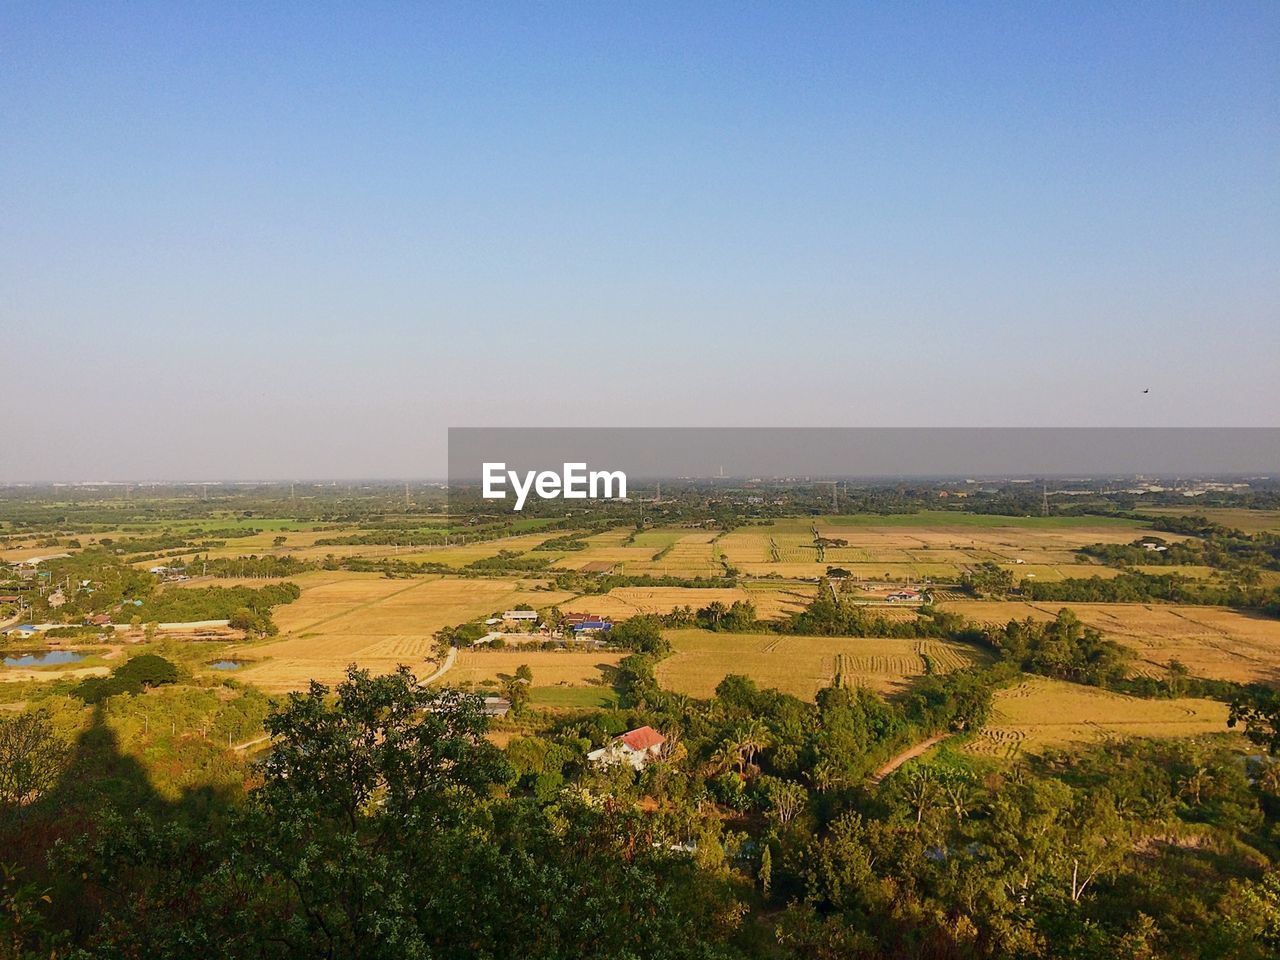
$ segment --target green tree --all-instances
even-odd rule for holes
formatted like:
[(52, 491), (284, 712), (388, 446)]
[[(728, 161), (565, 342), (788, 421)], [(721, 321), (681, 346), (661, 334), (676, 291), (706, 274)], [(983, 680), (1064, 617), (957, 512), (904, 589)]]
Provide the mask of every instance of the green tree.
[(1272, 754), (1280, 754), (1280, 692), (1260, 685), (1253, 685), (1241, 692), (1231, 702), (1228, 723), (1229, 727), (1243, 726), (1246, 736), (1252, 741), (1264, 747)]
[(263, 765), (263, 783), (252, 802), (253, 869), (279, 881), (274, 888), (288, 920), (274, 932), (289, 942), (295, 955), (358, 956), (426, 956), (417, 914), (416, 872), (426, 851), (437, 848), (434, 841), (465, 823), (490, 787), (508, 777), (501, 755), (482, 738), (488, 724), (477, 698), (448, 690), (433, 693), (402, 666), (396, 673), (377, 677), (352, 667), (334, 692), (313, 681), (307, 693), (291, 695), (283, 709), (267, 718), (266, 726), (276, 745)]
[(50, 716), (44, 711), (30, 711), (11, 717), (0, 717), (0, 809), (25, 807), (39, 799), (56, 781), (63, 767), (67, 754), (67, 746), (55, 732)]

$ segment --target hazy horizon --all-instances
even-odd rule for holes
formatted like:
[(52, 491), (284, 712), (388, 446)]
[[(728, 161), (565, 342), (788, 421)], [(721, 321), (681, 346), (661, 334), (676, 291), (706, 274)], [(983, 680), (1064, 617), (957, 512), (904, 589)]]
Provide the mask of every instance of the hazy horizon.
[(1270, 2), (1207, 5), (878, 5), (412, 6), (11, 5), (3, 37), (0, 179), (0, 335), (9, 374), (0, 438), (0, 482), (114, 478), (443, 477), (449, 426), (1275, 426), (1280, 403), (1280, 107), (1280, 7)]

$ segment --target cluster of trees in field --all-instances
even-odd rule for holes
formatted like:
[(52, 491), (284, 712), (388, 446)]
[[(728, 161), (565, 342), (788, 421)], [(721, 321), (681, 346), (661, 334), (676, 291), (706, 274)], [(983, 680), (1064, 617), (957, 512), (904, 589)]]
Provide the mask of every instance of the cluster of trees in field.
[[(1114, 566), (1149, 565), (1201, 565), (1211, 567), (1246, 584), (1257, 584), (1263, 570), (1280, 570), (1280, 535), (1264, 531), (1251, 535), (1207, 520), (1202, 517), (1160, 517), (1152, 525), (1162, 531), (1185, 534), (1192, 539), (1177, 541), (1166, 541), (1158, 537), (1145, 537), (1127, 545), (1095, 544), (1081, 548), (1080, 552)], [(1143, 546), (1144, 541), (1154, 543), (1166, 549), (1150, 550)]]
[[(1260, 577), (1256, 568), (1235, 566), (1228, 581), (1212, 581), (1175, 574), (1151, 574), (1129, 568), (1126, 559), (1123, 572), (1113, 577), (1071, 577), (1056, 581), (1024, 579), (1015, 591), (1013, 576), (1009, 570), (989, 561), (984, 561), (962, 574), (961, 587), (975, 597), (1003, 598), (1015, 592), (1026, 599), (1055, 602), (1159, 602), (1216, 605), (1263, 610), (1280, 615), (1280, 589), (1256, 585)], [(1138, 548), (1097, 545), (1097, 556), (1135, 549), (1147, 556), (1158, 557), (1163, 554)]]
[(1025, 672), (1096, 686), (1113, 686), (1124, 677), (1134, 656), (1131, 650), (1105, 638), (1096, 628), (1083, 624), (1072, 611), (1063, 608), (1052, 621), (1039, 621), (1029, 618), (1022, 621), (1011, 620), (1002, 628), (965, 631), (966, 636), (980, 640), (998, 651), (1003, 658)]
[[(423, 527), (419, 524), (387, 523), (365, 523), (363, 532), (316, 539), (316, 546), (365, 546), (369, 545), (414, 546), (456, 546), (491, 541), (523, 533), (581, 528), (585, 521), (565, 518), (525, 521), (519, 524), (510, 517), (485, 516), (475, 518), (475, 523)], [(603, 529), (611, 525), (606, 521), (597, 521), (592, 525)]]
[(409, 546), (442, 546), (447, 542), (457, 545), (497, 538), (480, 531), (462, 531), (445, 528), (435, 529), (424, 529), (377, 531), (340, 535), (316, 539), (315, 546), (365, 546), (374, 545)]
[(961, 588), (974, 597), (1004, 597), (1014, 588), (1014, 581), (1012, 572), (992, 561), (983, 561), (962, 574), (960, 581)]
[(119, 694), (138, 694), (147, 689), (174, 683), (179, 679), (179, 670), (175, 664), (161, 656), (154, 654), (142, 654), (129, 659), (113, 670), (109, 676), (85, 678), (74, 690), (75, 695), (86, 703), (93, 704), (99, 703)]
[[(1084, 556), (1096, 559), (1108, 565), (1117, 567), (1140, 566), (1216, 565), (1210, 559), (1204, 543), (1198, 540), (1168, 541), (1160, 537), (1152, 536), (1138, 539), (1127, 544), (1098, 543), (1082, 546), (1077, 552)], [(1150, 549), (1145, 544), (1150, 544), (1164, 549)]]
[(319, 568), (318, 563), (286, 554), (281, 556), (265, 555), (255, 555), (233, 558), (224, 557), (214, 558), (196, 556), (183, 567), (192, 576), (211, 576), (217, 578), (285, 578)]
[(224, 587), (217, 586), (170, 589), (156, 592), (145, 599), (140, 607), (134, 607), (133, 616), (142, 618), (142, 622), (190, 622), (228, 619), (232, 627), (260, 636), (273, 635), (279, 631), (270, 616), (273, 607), (295, 601), (301, 594), (300, 588), (292, 582), (268, 584), (257, 588), (244, 586)]
[(575, 572), (557, 572), (554, 581), (558, 589), (595, 595), (604, 594), (618, 587), (681, 587), (695, 589), (732, 587), (738, 583), (734, 577), (694, 577), (631, 575), (611, 573), (598, 575)]
[(1201, 580), (1173, 574), (1150, 574), (1134, 571), (1126, 571), (1114, 577), (1069, 578), (1058, 581), (1023, 581), (1021, 595), (1030, 600), (1061, 602), (1159, 602), (1216, 605), (1280, 612), (1280, 588), (1252, 587), (1237, 582), (1223, 583)]
[(581, 532), (565, 536), (552, 538), (534, 547), (533, 551), (550, 552), (580, 551), (588, 547), (587, 539), (591, 534), (591, 532)]
[(521, 573), (544, 572), (551, 566), (550, 558), (529, 556), (519, 551), (503, 550), (493, 556), (478, 559), (466, 565), (466, 571), (485, 573)]
[(103, 547), (117, 554), (156, 554), (166, 551), (197, 549), (208, 549), (224, 546), (227, 540), (253, 536), (261, 531), (255, 529), (235, 527), (223, 529), (198, 531), (199, 537), (192, 534), (165, 530), (155, 534), (115, 539), (104, 537), (97, 542)]

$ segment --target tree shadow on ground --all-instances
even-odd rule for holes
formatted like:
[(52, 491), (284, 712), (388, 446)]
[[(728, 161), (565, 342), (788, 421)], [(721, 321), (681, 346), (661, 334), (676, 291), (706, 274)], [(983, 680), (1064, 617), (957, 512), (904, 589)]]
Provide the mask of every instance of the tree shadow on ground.
[[(49, 916), (55, 928), (70, 931), (74, 938), (94, 927), (100, 908), (113, 897), (111, 876), (129, 867), (124, 861), (137, 852), (136, 842), (170, 826), (205, 825), (222, 820), (235, 803), (236, 792), (203, 785), (183, 792), (175, 801), (158, 793), (144, 765), (124, 750), (115, 731), (107, 723), (104, 705), (97, 704), (88, 727), (74, 741), (59, 779), (38, 800), (20, 811), (0, 811), (0, 861), (17, 872), (21, 879), (49, 892)], [(102, 863), (101, 877), (66, 869), (67, 858), (74, 862), (76, 850), (87, 850), (100, 842), (125, 852), (117, 861)]]

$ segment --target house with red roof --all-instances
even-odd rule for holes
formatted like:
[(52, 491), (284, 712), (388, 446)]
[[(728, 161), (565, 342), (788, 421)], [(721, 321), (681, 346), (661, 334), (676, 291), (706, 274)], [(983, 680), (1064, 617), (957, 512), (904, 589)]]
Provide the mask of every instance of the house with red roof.
[(589, 761), (600, 766), (611, 766), (618, 763), (626, 763), (635, 770), (642, 770), (649, 761), (660, 757), (665, 740), (663, 736), (651, 727), (646, 725), (629, 731), (615, 738), (606, 746), (589, 752), (587, 756)]

